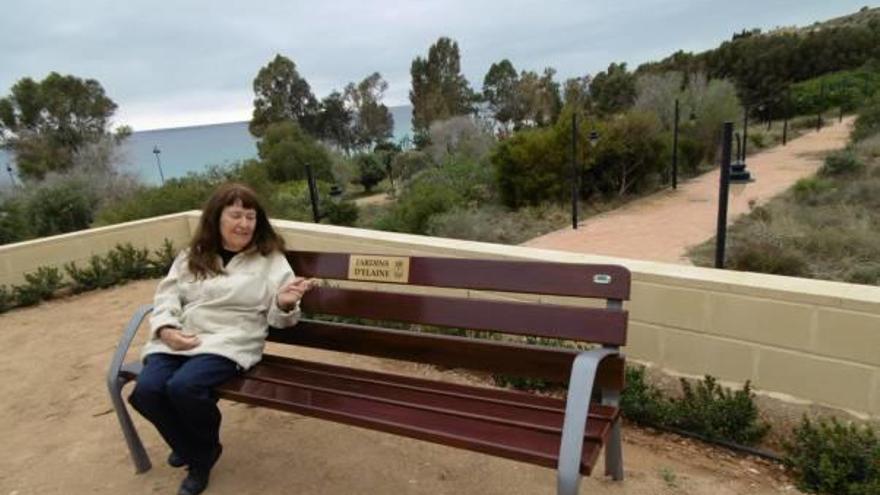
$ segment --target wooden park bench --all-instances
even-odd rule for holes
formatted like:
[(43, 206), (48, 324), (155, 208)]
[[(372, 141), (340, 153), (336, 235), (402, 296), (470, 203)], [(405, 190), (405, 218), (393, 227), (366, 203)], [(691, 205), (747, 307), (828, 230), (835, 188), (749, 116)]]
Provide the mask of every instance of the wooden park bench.
[[(581, 475), (589, 475), (605, 446), (605, 473), (617, 481), (623, 478), (619, 400), (624, 378), (624, 360), (618, 348), (626, 343), (627, 313), (621, 306), (630, 294), (630, 273), (621, 266), (420, 257), (360, 255), (290, 251), (287, 257), (297, 275), (325, 280), (323, 285), (308, 292), (302, 301), (303, 318), (294, 328), (269, 330), (269, 342), (350, 353), (559, 382), (569, 385), (566, 400), (524, 392), (458, 384), (320, 363), (266, 354), (258, 365), (219, 388), (221, 398), (344, 423), (557, 469), (558, 494), (577, 494)], [(132, 424), (120, 391), (127, 382), (138, 378), (141, 362), (123, 363), (128, 349), (150, 307), (145, 305), (134, 314), (117, 349), (107, 378), (111, 396), (137, 472), (147, 471), (152, 465)], [(604, 305), (562, 305), (516, 299), (516, 294), (604, 299)], [(463, 289), (464, 298), (430, 294), (430, 289), (404, 292), (390, 284)], [(480, 330), (452, 335), (421, 331), (422, 327)], [(510, 293), (510, 297), (466, 298), (473, 290)], [(368, 281), (370, 290), (339, 287), (347, 280)], [(525, 336), (552, 339), (558, 346), (526, 344)], [(596, 344), (593, 348), (575, 349), (571, 342)], [(502, 338), (476, 338), (489, 332)], [(383, 327), (381, 322), (390, 322), (399, 329)], [(340, 323), (343, 319), (371, 324)], [(413, 326), (401, 331), (401, 323)]]

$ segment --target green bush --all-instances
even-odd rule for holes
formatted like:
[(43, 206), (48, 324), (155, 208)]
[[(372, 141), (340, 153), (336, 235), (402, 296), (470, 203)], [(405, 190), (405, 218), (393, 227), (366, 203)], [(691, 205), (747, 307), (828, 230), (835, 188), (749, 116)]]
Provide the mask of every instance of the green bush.
[(323, 145), (311, 137), (295, 123), (287, 121), (271, 124), (267, 127), (264, 135), (257, 145), (260, 158), (265, 167), (270, 180), (276, 182), (298, 181), (307, 179), (306, 165), (311, 166), (315, 179), (330, 182), (334, 180), (332, 172), (332, 160), (328, 151)]
[(145, 248), (143, 249), (136, 249), (129, 243), (121, 245), (116, 245), (113, 251), (108, 252), (105, 258), (106, 267), (118, 281), (125, 281), (142, 279), (151, 276), (153, 272), (153, 267), (149, 259), (149, 250)]
[[(571, 172), (570, 158), (564, 142), (555, 128), (542, 128), (517, 132), (509, 138), (500, 142), (493, 152), (490, 159), (496, 170), (496, 178), (502, 201), (507, 207), (516, 208), (527, 205), (534, 205), (548, 201), (561, 201), (570, 182)], [(587, 142), (586, 138), (581, 141)]]
[(37, 236), (49, 236), (89, 228), (94, 218), (99, 199), (85, 181), (77, 179), (60, 180), (52, 184), (42, 185), (28, 193), (25, 206), (26, 216), (31, 231)]
[(675, 427), (699, 434), (711, 440), (727, 440), (746, 445), (751, 445), (760, 441), (769, 430), (770, 426), (759, 419), (757, 406), (753, 402), (754, 397), (748, 380), (741, 391), (730, 391), (720, 386), (712, 376), (707, 376), (693, 387), (687, 380), (681, 379), (683, 398), (672, 400), (669, 412), (670, 422)]
[(552, 231), (562, 228), (570, 222), (571, 216), (570, 209), (549, 203), (537, 206), (521, 208), (517, 210), (509, 210), (499, 205), (487, 204), (477, 207), (459, 207), (430, 217), (425, 233), (432, 236), (507, 244), (518, 244)]
[(323, 203), (323, 209), (322, 213), (328, 222), (334, 225), (349, 226), (355, 225), (359, 216), (359, 211), (358, 206), (352, 201), (344, 200), (339, 202), (331, 201), (327, 201)]
[(90, 258), (88, 266), (80, 269), (75, 262), (70, 262), (64, 265), (65, 270), (69, 276), (73, 281), (73, 290), (78, 293), (99, 288), (104, 288), (109, 287), (119, 282), (119, 276), (111, 270), (108, 262), (98, 255), (94, 255)]
[(167, 180), (163, 186), (157, 187), (145, 187), (138, 190), (128, 198), (115, 202), (108, 203), (97, 213), (96, 225), (106, 225), (197, 209), (199, 210), (218, 184), (211, 180), (205, 175), (192, 174), (186, 177)]
[(734, 270), (800, 277), (811, 277), (811, 271), (805, 254), (793, 246), (782, 245), (762, 239), (744, 239), (737, 241), (728, 254), (726, 262), (727, 267)]
[(170, 269), (176, 257), (176, 251), (172, 242), (166, 238), (163, 242), (162, 246), (153, 252), (154, 257), (150, 260), (151, 266), (151, 270), (149, 276), (154, 277), (160, 277), (165, 275)]
[(830, 154), (825, 158), (823, 166), (819, 169), (819, 175), (826, 176), (836, 176), (853, 174), (864, 170), (865, 165), (852, 150), (847, 149), (835, 152)]
[(880, 263), (876, 262), (867, 262), (851, 268), (846, 275), (846, 281), (853, 283), (873, 285), (880, 285)]
[(660, 389), (646, 381), (644, 368), (640, 367), (628, 366), (625, 373), (625, 387), (621, 395), (620, 402), (621, 411), (627, 419), (643, 424), (657, 426), (667, 424), (670, 411), (669, 401), (664, 396)]
[(800, 179), (796, 182), (792, 189), (796, 201), (803, 204), (815, 205), (821, 201), (821, 196), (825, 193), (833, 190), (834, 183), (823, 178), (814, 176)]
[(385, 178), (385, 168), (379, 156), (375, 153), (365, 153), (354, 157), (358, 167), (358, 175), (357, 182), (363, 186), (366, 192), (371, 192), (372, 188)]
[(22, 241), (33, 237), (30, 223), (26, 217), (25, 207), (21, 198), (14, 197), (10, 197), (0, 201), (0, 245)]
[(874, 98), (861, 107), (856, 118), (853, 130), (850, 137), (852, 141), (856, 142), (862, 140), (880, 132), (880, 98)]
[(381, 217), (377, 220), (373, 227), (382, 230), (423, 234), (427, 233), (431, 217), (448, 212), (458, 207), (472, 206), (477, 207), (482, 204), (493, 202), (495, 195), (492, 180), (492, 170), (484, 164), (464, 161), (450, 163), (424, 171), (405, 188), (397, 202)]
[(62, 279), (62, 275), (58, 269), (54, 267), (39, 267), (36, 272), (24, 274), (24, 277), (30, 289), (37, 295), (40, 300), (46, 300), (52, 298), (56, 291), (63, 287)]
[(0, 285), (0, 313), (3, 313), (11, 309), (16, 306), (15, 299), (12, 291), (8, 287), (4, 285)]
[(784, 445), (786, 454), (785, 463), (794, 475), (800, 489), (808, 492), (832, 495), (877, 495), (880, 491), (880, 437), (869, 427), (860, 427), (853, 425), (844, 425), (833, 418), (829, 421), (822, 420), (814, 422), (805, 417), (793, 432), (793, 438)]

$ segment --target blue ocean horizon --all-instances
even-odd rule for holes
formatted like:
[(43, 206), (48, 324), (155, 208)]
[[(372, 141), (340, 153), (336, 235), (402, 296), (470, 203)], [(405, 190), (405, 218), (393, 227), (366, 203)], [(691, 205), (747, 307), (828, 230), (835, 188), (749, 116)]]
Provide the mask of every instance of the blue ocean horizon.
[[(214, 165), (228, 165), (257, 157), (256, 139), (248, 132), (248, 121), (236, 122), (133, 132), (123, 145), (121, 169), (134, 173), (146, 184), (157, 185), (161, 182), (155, 149), (159, 150), (158, 157), (165, 179), (182, 177), (192, 172), (201, 172)], [(412, 136), (411, 123), (412, 107), (408, 105), (389, 107), (394, 119), (393, 139), (396, 143), (407, 136)], [(14, 160), (10, 153), (0, 149), (0, 186), (8, 186), (12, 182), (6, 167), (11, 166), (14, 174), (15, 169)]]

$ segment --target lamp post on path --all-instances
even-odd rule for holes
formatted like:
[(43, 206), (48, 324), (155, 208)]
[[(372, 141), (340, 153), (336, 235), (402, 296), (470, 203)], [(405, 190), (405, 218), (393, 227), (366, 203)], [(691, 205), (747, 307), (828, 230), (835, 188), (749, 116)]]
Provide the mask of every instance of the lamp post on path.
[(678, 160), (678, 144), (679, 122), (680, 113), (679, 100), (675, 98), (674, 119), (673, 150), (672, 163), (672, 188), (677, 190)]
[(159, 172), (162, 185), (165, 183), (163, 171), (161, 166), (160, 155), (161, 151), (158, 146), (159, 145), (154, 145), (154, 147), (153, 152), (156, 158), (158, 170)]
[[(725, 259), (725, 250), (727, 227), (727, 215), (729, 190), (732, 183), (736, 188), (743, 187), (754, 180), (746, 169), (746, 165), (744, 160), (731, 163), (733, 132), (733, 122), (727, 122), (723, 125), (721, 167), (719, 185), (719, 200), (716, 239), (715, 267), (723, 270)], [(744, 157), (744, 148), (742, 154)]]

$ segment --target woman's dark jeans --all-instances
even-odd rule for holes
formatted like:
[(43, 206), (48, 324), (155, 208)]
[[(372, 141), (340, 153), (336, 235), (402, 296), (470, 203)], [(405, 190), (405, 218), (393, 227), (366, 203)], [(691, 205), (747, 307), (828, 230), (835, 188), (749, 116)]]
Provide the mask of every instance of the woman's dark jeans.
[(217, 355), (210, 354), (187, 356), (157, 353), (146, 356), (144, 368), (137, 379), (135, 388), (129, 398), (129, 403), (156, 427), (171, 449), (183, 458), (191, 468), (208, 471), (212, 467), (219, 444), (220, 412), (217, 406), (218, 397), (214, 389), (240, 372), (240, 368), (233, 360)]

